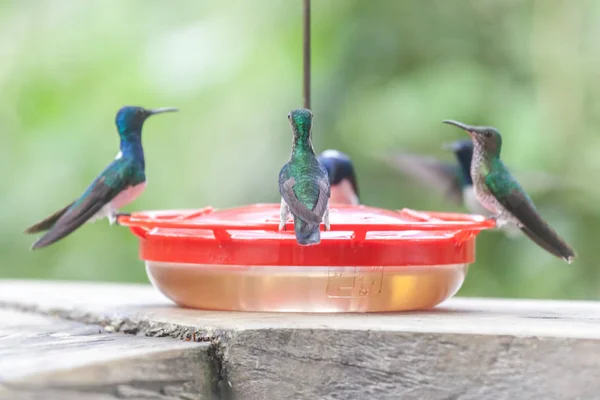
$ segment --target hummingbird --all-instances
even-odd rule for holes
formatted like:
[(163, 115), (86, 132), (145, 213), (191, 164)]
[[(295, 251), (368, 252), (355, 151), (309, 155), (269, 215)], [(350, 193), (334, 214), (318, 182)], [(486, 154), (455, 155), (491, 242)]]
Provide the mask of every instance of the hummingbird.
[[(443, 145), (444, 150), (451, 150), (455, 156), (457, 164), (453, 166), (454, 174), (453, 185), (450, 189), (459, 194), (462, 203), (469, 213), (482, 215), (488, 217), (493, 216), (493, 213), (486, 208), (477, 200), (470, 170), (473, 154), (473, 142), (469, 139), (463, 139)], [(510, 237), (514, 237), (519, 230), (515, 226), (507, 225), (501, 229)]]
[[(457, 162), (455, 169), (457, 170), (455, 175), (457, 184), (453, 189), (460, 192), (461, 202), (469, 213), (474, 214), (482, 215), (486, 217), (492, 217), (495, 215), (480, 203), (476, 196), (470, 170), (473, 154), (473, 144), (470, 138), (449, 143), (443, 146), (444, 149), (453, 151)], [(517, 237), (520, 230), (517, 226), (511, 224), (507, 224), (499, 228), (506, 236), (512, 239)]]
[(472, 180), (470, 174), (470, 166), (473, 148), (471, 140), (461, 140), (443, 146), (443, 148), (455, 152), (456, 162), (441, 161), (434, 157), (405, 153), (397, 153), (386, 158), (386, 162), (423, 185), (442, 192), (447, 200), (458, 205), (462, 204), (470, 211), (479, 215), (484, 208), (477, 203), (477, 207), (471, 208), (471, 203), (467, 201), (468, 193), (472, 191)]
[(86, 222), (90, 222), (107, 217), (111, 226), (115, 223), (119, 215), (129, 215), (118, 213), (118, 210), (136, 199), (143, 191), (146, 185), (144, 153), (141, 140), (143, 124), (148, 117), (161, 113), (179, 111), (175, 108), (161, 108), (148, 110), (141, 107), (131, 106), (124, 106), (116, 113), (116, 124), (120, 139), (120, 150), (115, 158), (88, 187), (80, 197), (48, 217), (26, 229), (24, 233), (31, 234), (47, 231), (43, 236), (32, 245), (32, 250), (44, 247), (54, 243), (70, 234)]
[(329, 149), (321, 153), (318, 157), (319, 162), (324, 166), (328, 173), (331, 190), (330, 203), (336, 203), (354, 205), (360, 204), (356, 176), (352, 161), (347, 155), (339, 151)]
[(312, 112), (307, 109), (294, 109), (287, 115), (293, 132), (293, 141), (290, 159), (281, 169), (278, 182), (281, 199), (279, 231), (285, 230), (285, 225), (290, 213), (293, 215), (295, 232), (297, 243), (301, 245), (312, 245), (320, 243), (320, 222), (324, 222), (325, 230), (330, 230), (329, 215), (329, 201), (331, 190), (327, 171), (317, 158), (312, 145)]
[[(441, 147), (446, 150), (451, 150), (454, 154), (456, 162), (450, 162), (442, 161), (430, 156), (405, 153), (397, 153), (387, 157), (386, 161), (394, 167), (427, 187), (444, 193), (446, 200), (457, 205), (461, 205), (470, 213), (490, 217), (494, 214), (484, 207), (476, 198), (470, 171), (473, 152), (473, 144), (471, 139), (464, 139), (445, 144)], [(532, 194), (548, 194), (560, 188), (565, 189), (570, 187), (563, 181), (549, 174), (531, 171), (521, 171), (516, 174), (520, 181), (524, 181)], [(508, 224), (499, 229), (510, 238), (516, 238), (520, 233), (520, 229), (513, 225)]]
[(473, 144), (473, 152), (470, 170), (476, 198), (484, 207), (492, 213), (497, 227), (508, 225), (516, 226), (536, 244), (550, 253), (570, 264), (577, 254), (547, 223), (539, 214), (532, 200), (500, 159), (502, 137), (499, 131), (493, 127), (473, 126), (451, 120), (446, 120), (442, 122), (464, 129), (470, 136)]

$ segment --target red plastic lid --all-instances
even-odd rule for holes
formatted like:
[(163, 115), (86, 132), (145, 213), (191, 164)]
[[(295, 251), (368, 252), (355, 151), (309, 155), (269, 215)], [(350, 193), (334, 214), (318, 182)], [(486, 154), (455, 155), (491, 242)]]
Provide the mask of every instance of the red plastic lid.
[(364, 206), (330, 205), (331, 231), (324, 232), (321, 224), (321, 244), (302, 247), (295, 242), (293, 223), (290, 219), (286, 226), (287, 232), (278, 232), (279, 214), (279, 204), (257, 204), (235, 208), (214, 211), (211, 207), (198, 210), (178, 210), (141, 212), (119, 217), (119, 223), (129, 227), (140, 239), (140, 257), (146, 261), (241, 266), (259, 265), (266, 266), (413, 266), (473, 263), (475, 255), (475, 237), (481, 230), (495, 227), (494, 221), (475, 215), (429, 212), (420, 212), (408, 209), (394, 211)]

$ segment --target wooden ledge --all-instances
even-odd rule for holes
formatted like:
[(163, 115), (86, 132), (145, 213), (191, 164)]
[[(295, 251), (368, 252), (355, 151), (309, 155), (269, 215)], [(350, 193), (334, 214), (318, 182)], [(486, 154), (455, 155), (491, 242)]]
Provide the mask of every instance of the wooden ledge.
[[(133, 340), (158, 340), (138, 336), (156, 336), (209, 342), (219, 368), (212, 377), (231, 389), (219, 393), (221, 398), (260, 399), (268, 392), (272, 399), (286, 398), (303, 399), (327, 398), (420, 399), (600, 399), (600, 303), (551, 301), (480, 299), (453, 299), (431, 312), (387, 314), (297, 314), (217, 312), (179, 309), (148, 285), (126, 285), (12, 281), (0, 281), (0, 309), (57, 316), (61, 318), (102, 327), (105, 332), (121, 332), (138, 334)], [(2, 341), (0, 337), (0, 378), (11, 365), (2, 362)], [(61, 328), (65, 321), (58, 321), (56, 330)]]

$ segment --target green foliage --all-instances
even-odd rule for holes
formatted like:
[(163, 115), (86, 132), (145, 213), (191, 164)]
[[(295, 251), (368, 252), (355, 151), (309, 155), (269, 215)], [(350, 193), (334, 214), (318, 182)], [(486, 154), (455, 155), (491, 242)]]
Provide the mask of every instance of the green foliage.
[[(121, 105), (176, 106), (181, 113), (147, 120), (144, 132), (148, 185), (143, 197), (123, 211), (171, 208), (225, 207), (256, 202), (278, 202), (277, 173), (288, 158), (292, 139), (286, 115), (301, 105), (301, 2), (265, 0), (258, 2), (207, 1), (163, 2), (96, 0), (77, 2), (38, 1), (33, 8), (27, 1), (4, 1), (0, 15), (0, 138), (0, 166), (3, 172), (0, 222), (1, 277), (146, 282), (143, 264), (138, 258), (136, 238), (125, 228), (111, 227), (104, 221), (88, 225), (52, 247), (36, 252), (27, 251), (34, 238), (21, 233), (24, 228), (73, 200), (114, 157), (119, 145), (113, 116)], [(600, 299), (600, 271), (592, 251), (600, 224), (598, 201), (600, 190), (593, 177), (600, 173), (600, 80), (596, 79), (600, 54), (597, 50), (600, 3), (535, 0), (465, 0), (341, 1), (325, 0), (312, 2), (314, 149), (336, 148), (351, 155), (356, 165), (363, 203), (374, 206), (459, 211), (383, 165), (378, 157), (393, 148), (452, 158), (439, 147), (463, 134), (440, 123), (448, 118), (475, 125), (491, 125), (503, 132), (503, 160), (513, 170), (539, 170), (568, 180), (568, 188), (532, 197), (541, 213), (580, 254), (571, 267), (545, 253), (524, 237), (512, 241), (497, 232), (482, 232), (477, 241), (477, 262), (471, 269), (461, 295)]]

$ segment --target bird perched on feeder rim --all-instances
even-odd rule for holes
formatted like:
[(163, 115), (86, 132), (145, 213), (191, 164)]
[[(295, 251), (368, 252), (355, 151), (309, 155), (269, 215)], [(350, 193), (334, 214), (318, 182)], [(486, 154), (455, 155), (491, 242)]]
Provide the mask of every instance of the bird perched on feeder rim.
[(444, 123), (454, 125), (465, 130), (471, 138), (473, 145), (473, 153), (470, 170), (477, 200), (487, 209), (494, 214), (493, 218), (498, 228), (508, 224), (515, 225), (540, 247), (570, 264), (576, 256), (574, 251), (547, 223), (537, 211), (533, 202), (521, 186), (508, 170), (500, 158), (502, 142), (502, 137), (499, 131), (492, 127), (467, 125), (453, 120), (445, 120)]
[(49, 231), (32, 245), (32, 249), (38, 249), (54, 243), (65, 237), (87, 222), (91, 222), (101, 218), (107, 217), (111, 225), (117, 222), (118, 210), (133, 201), (144, 191), (146, 183), (144, 154), (141, 140), (143, 124), (148, 117), (161, 113), (179, 111), (175, 108), (163, 108), (147, 110), (141, 107), (125, 106), (120, 109), (116, 116), (116, 124), (120, 139), (120, 150), (116, 157), (89, 186), (80, 197), (45, 219), (27, 228), (24, 233), (31, 234), (45, 231)]
[(359, 196), (356, 176), (352, 161), (346, 154), (336, 150), (329, 149), (321, 153), (317, 158), (327, 171), (331, 188), (330, 204), (339, 203), (337, 204), (359, 205)]
[(326, 230), (330, 230), (329, 217), (329, 200), (331, 192), (327, 171), (317, 158), (312, 145), (312, 112), (307, 109), (295, 109), (288, 114), (293, 133), (293, 141), (290, 159), (282, 168), (279, 175), (279, 191), (282, 197), (281, 201), (279, 230), (285, 230), (285, 225), (290, 212), (294, 220), (294, 227), (297, 243), (301, 245), (312, 245), (320, 243), (320, 224), (323, 220)]
[[(447, 144), (442, 147), (445, 149), (450, 150), (454, 153), (457, 163), (455, 175), (458, 185), (453, 189), (460, 192), (461, 200), (468, 212), (475, 214), (479, 214), (491, 218), (494, 214), (480, 203), (476, 196), (470, 170), (474, 148), (471, 139), (464, 139)], [(519, 228), (512, 224), (508, 224), (500, 228), (508, 237), (515, 238), (518, 234)]]
[[(453, 151), (457, 162), (449, 162), (425, 155), (397, 152), (385, 157), (384, 161), (395, 169), (405, 174), (418, 183), (428, 188), (442, 193), (447, 201), (464, 207), (469, 213), (487, 216), (493, 216), (492, 212), (485, 208), (476, 198), (470, 171), (473, 149), (472, 139), (464, 139), (442, 145), (443, 149)], [(535, 171), (521, 171), (514, 175), (527, 186), (530, 193), (548, 195), (560, 189), (573, 189), (572, 185), (567, 185), (565, 181), (549, 174)], [(514, 238), (520, 234), (520, 229), (514, 225), (508, 224), (499, 229), (510, 238)]]

